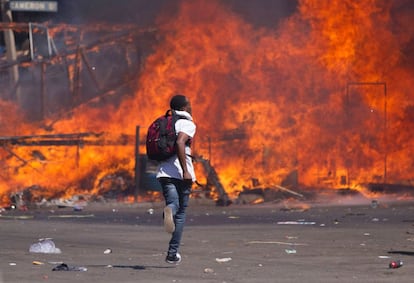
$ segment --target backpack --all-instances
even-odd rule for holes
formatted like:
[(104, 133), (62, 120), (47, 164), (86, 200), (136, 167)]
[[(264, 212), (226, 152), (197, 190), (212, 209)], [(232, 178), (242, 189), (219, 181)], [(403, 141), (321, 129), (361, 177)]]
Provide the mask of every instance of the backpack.
[(159, 117), (154, 121), (150, 125), (147, 132), (146, 145), (147, 157), (152, 160), (159, 161), (163, 161), (176, 154), (176, 140), (177, 138), (175, 128), (175, 124), (178, 119), (185, 118), (178, 115), (172, 110), (168, 110), (164, 115)]

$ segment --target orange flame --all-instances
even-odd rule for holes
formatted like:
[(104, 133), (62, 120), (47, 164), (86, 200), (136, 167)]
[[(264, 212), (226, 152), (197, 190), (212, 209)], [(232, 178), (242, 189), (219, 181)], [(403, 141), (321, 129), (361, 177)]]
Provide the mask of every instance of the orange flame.
[[(76, 109), (70, 118), (53, 123), (53, 130), (57, 133), (86, 132), (104, 132), (116, 137), (126, 133), (133, 136), (137, 124), (145, 129), (153, 119), (167, 110), (169, 97), (177, 91), (191, 97), (197, 128), (197, 135), (194, 149), (196, 153), (210, 159), (228, 193), (234, 196), (256, 178), (264, 186), (281, 183), (293, 172), (297, 172), (299, 185), (339, 188), (369, 182), (383, 182), (413, 184), (413, 140), (411, 131), (414, 121), (412, 65), (404, 52), (413, 41), (414, 29), (411, 24), (411, 12), (404, 8), (405, 1), (345, 0), (324, 1), (312, 0), (299, 1), (297, 12), (273, 28), (256, 28), (219, 1), (202, 0), (198, 1), (182, 1), (176, 15), (164, 14), (159, 20), (160, 41), (154, 52), (146, 59), (145, 66), (137, 81), (135, 94), (124, 99), (119, 107), (97, 103), (94, 107), (83, 106)], [(134, 172), (134, 149), (132, 145), (76, 148), (13, 148), (13, 152), (21, 159), (2, 156), (7, 168), (0, 179), (1, 194), (35, 184), (57, 191), (64, 191), (69, 187), (75, 187), (75, 191), (97, 191), (97, 182), (102, 174), (122, 170)], [(36, 125), (21, 123), (21, 128), (12, 134), (40, 133)], [(47, 156), (44, 161), (32, 156), (35, 149)], [(140, 131), (143, 140), (145, 131)], [(23, 167), (22, 160), (28, 161)]]

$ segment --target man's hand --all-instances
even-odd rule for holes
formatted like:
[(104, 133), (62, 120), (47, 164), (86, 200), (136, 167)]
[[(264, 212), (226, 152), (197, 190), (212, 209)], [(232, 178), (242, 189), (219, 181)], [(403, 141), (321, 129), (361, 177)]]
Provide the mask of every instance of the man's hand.
[(186, 184), (191, 185), (193, 184), (191, 183), (193, 183), (191, 174), (188, 172), (184, 172), (183, 175), (183, 180)]

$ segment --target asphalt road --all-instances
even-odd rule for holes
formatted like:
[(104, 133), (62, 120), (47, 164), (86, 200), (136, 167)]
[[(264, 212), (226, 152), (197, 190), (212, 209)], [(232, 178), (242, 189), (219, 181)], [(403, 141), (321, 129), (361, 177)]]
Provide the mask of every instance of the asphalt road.
[[(91, 204), (79, 212), (69, 208), (48, 207), (24, 211), (14, 210), (1, 212), (0, 221), (0, 282), (150, 282), (396, 282), (401, 283), (414, 281), (414, 202), (380, 203), (375, 209), (368, 200), (357, 204), (293, 204), (269, 203), (257, 205), (232, 205), (220, 208), (212, 203), (201, 203), (194, 199), (190, 203), (181, 252), (183, 260), (179, 266), (173, 266), (164, 262), (169, 235), (164, 232), (161, 219), (163, 203), (119, 204)], [(28, 250), (40, 238), (50, 238), (62, 253), (33, 253)], [(390, 261), (402, 259), (404, 264), (401, 268), (393, 269), (388, 268)], [(70, 271), (51, 271), (63, 263), (67, 265)], [(87, 271), (76, 271), (83, 266)]]

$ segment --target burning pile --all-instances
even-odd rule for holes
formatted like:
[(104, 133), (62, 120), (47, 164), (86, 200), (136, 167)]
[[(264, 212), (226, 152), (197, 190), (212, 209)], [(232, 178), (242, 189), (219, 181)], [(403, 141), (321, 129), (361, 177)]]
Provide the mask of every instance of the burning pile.
[[(413, 48), (414, 28), (410, 21), (414, 10), (409, 1), (341, 0), (330, 1), (300, 0), (296, 12), (272, 28), (256, 28), (219, 1), (200, 0), (196, 1), (183, 1), (174, 15), (166, 13), (160, 16), (158, 23), (159, 42), (152, 54), (147, 57), (142, 72), (136, 80), (136, 90), (134, 96), (124, 96), (118, 106), (101, 104), (97, 107), (82, 106), (75, 109), (72, 117), (54, 122), (53, 133), (106, 132), (116, 137), (126, 133), (134, 135), (136, 124), (144, 127), (166, 110), (168, 99), (175, 92), (181, 92), (191, 97), (198, 131), (194, 149), (197, 154), (208, 158), (216, 170), (227, 193), (233, 197), (245, 188), (251, 188), (251, 179), (257, 179), (263, 187), (281, 185), (294, 175), (298, 178), (290, 183), (306, 188), (358, 188), (358, 184), (381, 183), (413, 185), (414, 158), (411, 153), (414, 148), (411, 129), (414, 125), (413, 72), (414, 59), (409, 51)], [(134, 169), (133, 145), (79, 148), (13, 148), (13, 154), (6, 150), (1, 151), (3, 169), (0, 180), (0, 191), (3, 196), (22, 187), (38, 185), (54, 194), (61, 191), (70, 194), (84, 191), (95, 192), (100, 174), (124, 170), (132, 173)], [(44, 134), (37, 125), (16, 120), (18, 128), (11, 127), (2, 121), (0, 127), (5, 135)], [(45, 157), (44, 161), (31, 156), (34, 149), (39, 150)], [(204, 184), (202, 168), (199, 168), (199, 181)], [(22, 159), (28, 162), (22, 166)]]

